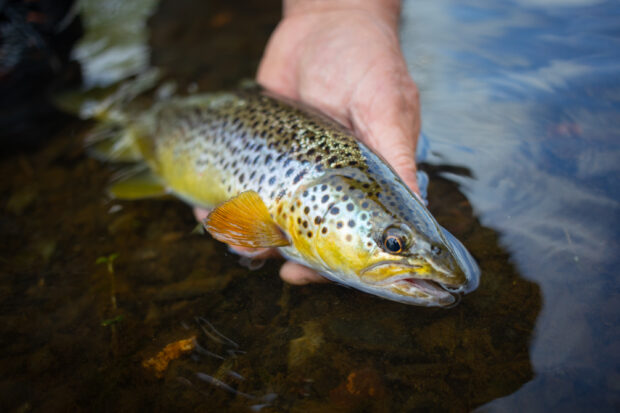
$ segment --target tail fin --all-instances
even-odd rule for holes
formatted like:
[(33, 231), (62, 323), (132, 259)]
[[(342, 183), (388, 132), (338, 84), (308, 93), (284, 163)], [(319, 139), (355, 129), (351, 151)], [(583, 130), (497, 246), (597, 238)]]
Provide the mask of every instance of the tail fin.
[(87, 150), (91, 156), (104, 161), (127, 162), (139, 162), (142, 158), (136, 140), (136, 129), (131, 126), (137, 117), (132, 114), (132, 108), (135, 113), (135, 108), (130, 107), (130, 103), (143, 93), (155, 87), (161, 76), (160, 70), (152, 68), (132, 80), (122, 83), (113, 91), (98, 89), (87, 91), (70, 92), (63, 95), (56, 96), (55, 102), (61, 109), (76, 114), (83, 119), (95, 119), (100, 121), (89, 134), (85, 142)]
[(111, 121), (103, 121), (92, 130), (86, 138), (85, 143), (87, 151), (90, 156), (103, 161), (120, 162), (141, 162), (142, 156), (137, 145), (136, 138), (132, 129), (127, 127), (124, 123)]
[(101, 101), (88, 100), (84, 102), (80, 109), (79, 115), (83, 118), (93, 118), (106, 121), (114, 121), (122, 123), (126, 121), (126, 109), (128, 104), (141, 94), (155, 87), (161, 76), (160, 70), (152, 68), (130, 81), (122, 83), (114, 92)]

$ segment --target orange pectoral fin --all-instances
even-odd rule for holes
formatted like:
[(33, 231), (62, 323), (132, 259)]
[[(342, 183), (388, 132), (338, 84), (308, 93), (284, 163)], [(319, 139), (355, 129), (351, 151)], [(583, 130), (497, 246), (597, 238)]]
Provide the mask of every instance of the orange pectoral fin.
[(204, 223), (206, 230), (216, 239), (231, 245), (254, 248), (264, 248), (290, 245), (290, 241), (282, 230), (273, 219), (259, 195), (254, 191), (246, 191), (215, 208), (208, 216)]

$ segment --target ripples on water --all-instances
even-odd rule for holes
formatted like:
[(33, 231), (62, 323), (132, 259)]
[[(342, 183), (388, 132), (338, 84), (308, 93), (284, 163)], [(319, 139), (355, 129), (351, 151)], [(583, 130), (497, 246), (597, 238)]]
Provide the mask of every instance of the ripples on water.
[[(103, 196), (111, 169), (84, 156), (79, 137), (91, 126), (74, 120), (57, 138), (36, 153), (7, 157), (0, 165), (2, 195), (0, 277), (0, 367), (0, 406), (4, 409), (72, 410), (175, 410), (230, 409), (411, 411), (415, 409), (472, 410), (612, 410), (620, 404), (618, 292), (620, 130), (618, 126), (620, 90), (620, 7), (611, 1), (461, 1), (405, 2), (402, 26), (403, 47), (422, 94), (424, 132), (428, 140), (420, 159), (430, 178), (429, 205), (439, 222), (464, 242), (481, 264), (481, 287), (451, 310), (411, 308), (331, 285), (289, 287), (278, 281), (276, 261), (251, 274), (221, 245), (204, 236), (190, 234), (194, 222), (189, 208), (175, 201), (111, 202)], [(262, 49), (279, 16), (278, 2), (248, 1), (239, 9), (222, 2), (163, 1), (123, 2), (82, 2), (83, 21), (89, 30), (72, 56), (81, 59), (86, 87), (106, 86), (143, 69), (148, 57), (184, 90), (228, 88), (253, 74)], [(169, 363), (161, 378), (141, 365), (171, 343), (189, 343), (194, 336), (195, 348)]]
[(535, 0), (511, 2), (435, 2), (416, 5), (406, 2), (403, 41), (413, 75), (418, 75), (422, 92), (424, 129), (430, 138), (432, 150), (426, 161), (459, 164), (472, 172), (473, 179), (451, 176), (461, 187), (483, 223), (497, 230), (522, 276), (542, 287), (543, 309), (539, 315), (530, 351), (536, 377), (515, 394), (489, 405), (493, 408), (509, 408), (516, 405), (533, 406), (548, 399), (551, 404), (572, 400), (575, 408), (619, 405), (619, 352), (613, 348), (618, 345), (618, 283), (620, 211), (620, 128), (618, 123), (620, 106), (620, 6), (613, 2), (583, 0), (543, 2)]

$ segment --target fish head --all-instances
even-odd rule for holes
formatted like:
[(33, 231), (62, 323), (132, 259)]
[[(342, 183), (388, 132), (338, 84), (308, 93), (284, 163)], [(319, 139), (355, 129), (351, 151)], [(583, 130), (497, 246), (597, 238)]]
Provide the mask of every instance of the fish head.
[(420, 198), (414, 194), (397, 178), (383, 182), (353, 173), (338, 173), (324, 178), (306, 192), (320, 207), (312, 206), (322, 218), (315, 220), (314, 237), (303, 240), (308, 244), (305, 248), (306, 255), (315, 255), (314, 268), (319, 268), (322, 274), (331, 279), (378, 296), (403, 303), (425, 306), (449, 306), (456, 303), (460, 293), (468, 293), (478, 286), (479, 271), (475, 262), (460, 242), (439, 225), (428, 211)]

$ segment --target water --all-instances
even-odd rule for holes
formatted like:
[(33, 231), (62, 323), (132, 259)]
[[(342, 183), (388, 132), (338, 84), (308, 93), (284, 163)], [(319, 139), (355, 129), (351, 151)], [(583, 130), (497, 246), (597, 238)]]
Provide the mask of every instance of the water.
[[(191, 232), (195, 224), (189, 208), (173, 199), (119, 204), (104, 197), (111, 168), (85, 156), (79, 139), (93, 125), (73, 120), (59, 135), (35, 152), (5, 157), (0, 164), (1, 180), (0, 319), (0, 407), (4, 411), (129, 410), (185, 410), (344, 411), (478, 410), (489, 411), (615, 411), (620, 405), (618, 266), (619, 260), (620, 77), (620, 8), (613, 2), (579, 0), (565, 1), (445, 1), (405, 2), (402, 26), (403, 48), (422, 95), (424, 144), (422, 168), (430, 175), (429, 207), (440, 223), (465, 243), (483, 269), (480, 288), (450, 310), (409, 307), (332, 285), (286, 286), (277, 278), (278, 261), (250, 273), (218, 242)], [(155, 7), (147, 25), (137, 22), (134, 43), (118, 35), (119, 50), (142, 50), (147, 38), (153, 64), (163, 68), (180, 89), (214, 90), (233, 86), (242, 78), (252, 76), (264, 45), (279, 17), (278, 2), (248, 1), (238, 10), (222, 2), (163, 1)], [(94, 59), (89, 84), (103, 86), (141, 68), (144, 61), (138, 54), (125, 67), (119, 59)], [(160, 376), (142, 365), (169, 344), (193, 337), (199, 346), (173, 360)], [(118, 2), (107, 0), (107, 10), (121, 10)]]

